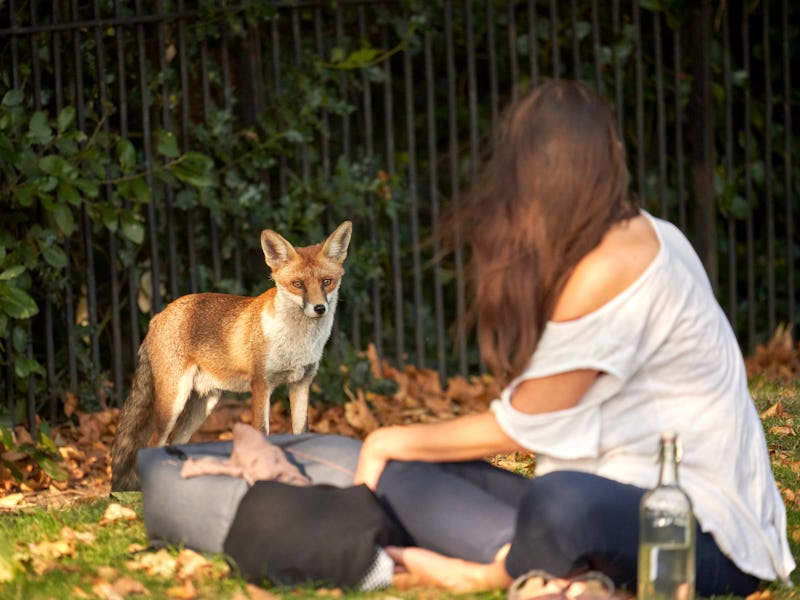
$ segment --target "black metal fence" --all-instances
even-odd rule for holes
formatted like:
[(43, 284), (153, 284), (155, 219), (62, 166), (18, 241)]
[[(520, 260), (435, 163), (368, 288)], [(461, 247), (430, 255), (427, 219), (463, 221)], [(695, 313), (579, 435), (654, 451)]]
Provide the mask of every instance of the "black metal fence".
[[(665, 3), (633, 0), (441, 0), (433, 2), (247, 2), (188, 0), (50, 0), (0, 1), (0, 95), (22, 89), (25, 105), (52, 117), (73, 105), (77, 127), (130, 139), (152, 197), (140, 210), (143, 241), (103, 223), (96, 210), (74, 205), (75, 233), (59, 240), (68, 257), (58, 293), (34, 294), (40, 313), (28, 319), (8, 322), (2, 378), (8, 411), (18, 419), (24, 402), (29, 419), (42, 410), (54, 420), (65, 391), (122, 401), (148, 319), (171, 299), (185, 293), (214, 289), (251, 294), (267, 285), (257, 239), (260, 228), (274, 227), (296, 242), (316, 242), (344, 215), (355, 218), (354, 246), (363, 252), (346, 277), (333, 347), (359, 350), (371, 342), (390, 360), (438, 369), (442, 375), (480, 371), (476, 348), (463, 328), (465, 306), (462, 255), (437, 259), (437, 249), (423, 243), (435, 229), (442, 203), (456, 195), (478, 170), (486, 144), (504, 104), (546, 77), (577, 78), (591, 83), (614, 103), (628, 147), (635, 190), (648, 210), (678, 224), (693, 239), (745, 351), (783, 325), (798, 325), (797, 137), (792, 118), (800, 96), (790, 76), (798, 67), (797, 5), (786, 0)], [(217, 188), (196, 190), (161, 172), (171, 134), (177, 153), (201, 152), (212, 156)], [(44, 370), (20, 377), (19, 358), (40, 363)], [(261, 161), (246, 162), (241, 143), (253, 137), (262, 141), (246, 148)], [(38, 222), (34, 205), (29, 223), (14, 224), (18, 236)], [(109, 184), (102, 187), (100, 200), (120, 204)], [(11, 339), (20, 326), (28, 336), (23, 349)], [(278, 143), (263, 142), (271, 131), (280, 133)], [(306, 129), (292, 130), (292, 118)]]

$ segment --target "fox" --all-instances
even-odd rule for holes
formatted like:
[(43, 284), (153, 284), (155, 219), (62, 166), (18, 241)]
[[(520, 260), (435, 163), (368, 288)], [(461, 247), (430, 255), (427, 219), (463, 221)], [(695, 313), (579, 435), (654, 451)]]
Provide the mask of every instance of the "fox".
[(151, 319), (148, 331), (138, 350), (137, 363), (129, 394), (120, 410), (117, 430), (111, 448), (111, 491), (134, 491), (140, 488), (135, 457), (141, 448), (186, 443), (207, 418), (224, 392), (251, 392), (253, 426), (268, 435), (270, 398), (277, 385), (288, 385), (292, 430), (295, 434), (307, 431), (309, 391), (331, 332), (352, 231), (352, 221), (343, 221), (323, 243), (296, 248), (277, 232), (267, 229), (261, 232), (261, 248), (275, 286), (254, 297), (212, 292), (188, 294), (175, 299)]

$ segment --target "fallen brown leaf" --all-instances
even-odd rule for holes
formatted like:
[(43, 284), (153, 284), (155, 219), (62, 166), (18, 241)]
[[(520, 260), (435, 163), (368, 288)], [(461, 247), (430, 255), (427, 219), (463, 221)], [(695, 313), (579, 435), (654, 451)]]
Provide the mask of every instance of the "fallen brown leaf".
[(79, 404), (78, 397), (74, 394), (70, 392), (66, 392), (65, 397), (63, 403), (63, 407), (64, 413), (67, 418), (71, 417), (76, 411)]
[(124, 575), (113, 582), (112, 589), (123, 597), (134, 594), (150, 596), (150, 592), (144, 585), (144, 584), (128, 575)]
[(24, 498), (24, 494), (20, 493), (13, 493), (0, 498), (0, 508), (5, 508), (16, 507), (22, 502)]
[(179, 553), (176, 559), (176, 563), (177, 577), (182, 580), (199, 576), (204, 572), (213, 571), (214, 567), (213, 563), (200, 554), (190, 549), (182, 549)]
[(350, 401), (345, 406), (345, 417), (349, 425), (359, 431), (363, 434), (367, 434), (378, 428), (379, 424), (372, 413), (366, 401), (363, 390), (358, 390), (355, 397), (350, 390), (346, 388), (345, 390), (350, 398)]
[(783, 416), (783, 409), (782, 402), (778, 401), (760, 414), (760, 418), (764, 419), (777, 416)]
[(134, 521), (137, 517), (136, 513), (133, 509), (121, 505), (117, 503), (111, 503), (106, 509), (99, 523), (100, 525), (104, 525), (119, 521)]
[(775, 426), (769, 429), (770, 434), (782, 436), (794, 436), (795, 432), (791, 426)]
[(94, 582), (92, 588), (92, 592), (97, 596), (104, 600), (124, 600), (124, 596), (114, 589), (110, 582), (101, 579)]
[(173, 598), (179, 600), (192, 600), (197, 597), (197, 592), (191, 580), (184, 580), (180, 586), (174, 586), (167, 589), (166, 593), (169, 598)]
[[(246, 589), (250, 600), (280, 600), (280, 596), (276, 595), (261, 587), (248, 583)], [(246, 597), (237, 593), (232, 600), (246, 600)]]
[(66, 540), (72, 540), (90, 544), (95, 541), (95, 537), (93, 533), (89, 532), (79, 532), (74, 530), (67, 526), (63, 526), (61, 532), (61, 537)]
[(131, 571), (143, 570), (148, 574), (152, 576), (157, 576), (165, 578), (170, 578), (175, 574), (176, 568), (176, 559), (165, 549), (161, 549), (153, 553), (146, 553), (136, 557), (136, 559), (126, 562), (126, 567)]

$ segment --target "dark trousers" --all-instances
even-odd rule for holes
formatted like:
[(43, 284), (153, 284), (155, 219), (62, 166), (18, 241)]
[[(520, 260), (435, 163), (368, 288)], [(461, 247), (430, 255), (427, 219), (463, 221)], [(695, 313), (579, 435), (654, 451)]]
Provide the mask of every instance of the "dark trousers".
[[(541, 569), (558, 576), (566, 576), (587, 570), (601, 571), (611, 577), (620, 588), (635, 592), (639, 528), (639, 503), (646, 490), (591, 474), (572, 471), (560, 471), (530, 479), (480, 461), (454, 463), (389, 462), (379, 482), (377, 495), (405, 530), (408, 544), (477, 562), (491, 562), (502, 545), (512, 543), (505, 566), (513, 579), (532, 569)], [(759, 580), (744, 573), (719, 550), (711, 535), (702, 532), (698, 525), (696, 593), (701, 596), (728, 594), (745, 596), (754, 591)]]

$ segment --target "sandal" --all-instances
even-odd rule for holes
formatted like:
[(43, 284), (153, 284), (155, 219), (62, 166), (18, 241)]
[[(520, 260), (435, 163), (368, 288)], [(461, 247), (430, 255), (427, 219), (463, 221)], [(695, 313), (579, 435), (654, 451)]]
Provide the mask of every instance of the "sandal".
[(612, 580), (604, 574), (596, 571), (589, 571), (571, 578), (559, 578), (541, 570), (532, 570), (515, 579), (508, 591), (508, 600), (527, 600), (531, 599), (544, 600), (607, 600), (613, 597), (615, 590), (615, 586)]

